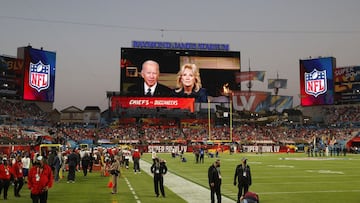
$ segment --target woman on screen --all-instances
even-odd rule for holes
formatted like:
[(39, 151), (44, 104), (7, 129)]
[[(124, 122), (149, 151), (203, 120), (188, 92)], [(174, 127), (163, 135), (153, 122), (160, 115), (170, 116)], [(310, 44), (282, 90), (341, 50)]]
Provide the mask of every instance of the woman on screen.
[(198, 69), (196, 65), (188, 63), (182, 66), (177, 74), (176, 87), (173, 91), (173, 92), (172, 96), (179, 97), (186, 97), (195, 98), (195, 102), (207, 102), (208, 100), (208, 94), (206, 89), (202, 87), (199, 69)]

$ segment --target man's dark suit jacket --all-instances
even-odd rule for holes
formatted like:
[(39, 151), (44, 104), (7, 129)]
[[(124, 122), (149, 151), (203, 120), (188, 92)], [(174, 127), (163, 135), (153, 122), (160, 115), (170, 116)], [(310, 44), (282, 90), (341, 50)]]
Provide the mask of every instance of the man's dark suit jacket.
[[(130, 86), (127, 91), (127, 95), (130, 96), (146, 96), (145, 93), (144, 86), (143, 82), (141, 83), (140, 83)], [(154, 92), (153, 97), (169, 97), (171, 93), (172, 90), (168, 87), (159, 83), (158, 82)]]
[(208, 179), (209, 185), (212, 183), (214, 183), (215, 187), (220, 187), (221, 183), (221, 179), (220, 179), (218, 170), (217, 169), (214, 165), (211, 165), (208, 170)]

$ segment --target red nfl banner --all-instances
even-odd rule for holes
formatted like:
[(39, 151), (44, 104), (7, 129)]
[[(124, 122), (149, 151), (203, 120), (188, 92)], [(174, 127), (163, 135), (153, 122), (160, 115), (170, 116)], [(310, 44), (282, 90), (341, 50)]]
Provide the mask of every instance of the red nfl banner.
[(111, 107), (113, 111), (117, 108), (136, 108), (140, 107), (145, 108), (152, 108), (161, 107), (172, 108), (187, 109), (191, 112), (194, 112), (194, 105), (195, 99), (193, 98), (185, 98), (153, 97), (127, 97), (115, 96), (111, 98)]

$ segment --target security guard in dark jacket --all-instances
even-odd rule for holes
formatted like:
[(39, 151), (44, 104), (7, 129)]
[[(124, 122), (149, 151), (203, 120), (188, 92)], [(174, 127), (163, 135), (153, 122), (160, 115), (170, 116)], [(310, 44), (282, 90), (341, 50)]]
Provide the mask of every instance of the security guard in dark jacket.
[(164, 176), (167, 172), (167, 167), (164, 159), (160, 161), (159, 158), (155, 158), (155, 161), (151, 167), (151, 171), (154, 175), (154, 186), (156, 197), (159, 197), (159, 188), (160, 186), (160, 190), (163, 197), (165, 197), (165, 194), (163, 182), (163, 174)]
[(238, 195), (237, 202), (239, 203), (240, 201), (241, 196), (247, 192), (252, 183), (251, 173), (250, 168), (247, 164), (247, 160), (244, 156), (244, 158), (242, 158), (242, 164), (240, 164), (236, 167), (235, 171), (234, 180), (234, 185), (235, 187), (238, 182)]
[(221, 203), (221, 185), (222, 179), (220, 169), (220, 160), (218, 159), (209, 167), (208, 172), (208, 180), (211, 192), (211, 203), (214, 203), (215, 201), (215, 197), (214, 199), (215, 193), (217, 198), (217, 203)]

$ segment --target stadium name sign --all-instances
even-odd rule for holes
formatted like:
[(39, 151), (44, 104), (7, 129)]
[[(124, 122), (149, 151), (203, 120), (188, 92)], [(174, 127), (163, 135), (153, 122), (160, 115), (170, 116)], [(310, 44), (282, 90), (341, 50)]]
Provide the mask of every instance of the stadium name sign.
[(220, 44), (204, 43), (200, 43), (180, 42), (167, 42), (147, 41), (132, 41), (132, 47), (135, 48), (144, 48), (165, 49), (169, 49), (190, 50), (195, 50), (216, 51), (229, 51), (230, 46), (228, 45), (230, 44)]

